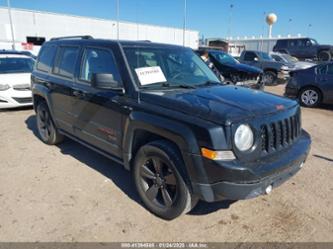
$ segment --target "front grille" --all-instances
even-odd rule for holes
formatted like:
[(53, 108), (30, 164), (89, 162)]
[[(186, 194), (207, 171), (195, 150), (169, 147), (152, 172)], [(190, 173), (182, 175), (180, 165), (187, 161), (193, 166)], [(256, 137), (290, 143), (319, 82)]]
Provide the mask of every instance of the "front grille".
[(280, 150), (289, 146), (300, 136), (301, 131), (301, 127), (300, 114), (295, 114), (297, 115), (278, 121), (273, 123), (267, 124), (261, 126), (261, 147), (262, 153), (270, 153), (275, 151)]
[(15, 101), (21, 104), (32, 103), (32, 97), (28, 97), (24, 98), (13, 98)]

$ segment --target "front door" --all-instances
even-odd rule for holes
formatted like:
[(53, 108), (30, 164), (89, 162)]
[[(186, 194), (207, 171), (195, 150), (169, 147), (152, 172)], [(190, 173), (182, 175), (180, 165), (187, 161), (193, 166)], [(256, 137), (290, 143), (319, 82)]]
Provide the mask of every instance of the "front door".
[(74, 135), (88, 143), (114, 156), (121, 157), (122, 150), (121, 145), (123, 133), (122, 128), (122, 124), (124, 115), (124, 111), (120, 103), (124, 96), (119, 91), (96, 89), (91, 85), (92, 79), (92, 75), (98, 73), (105, 73), (112, 74), (114, 79), (121, 83), (122, 81), (114, 55), (112, 48), (85, 47), (83, 51), (80, 71), (78, 73), (76, 82), (73, 89), (73, 112), (75, 119), (73, 127), (74, 131)]

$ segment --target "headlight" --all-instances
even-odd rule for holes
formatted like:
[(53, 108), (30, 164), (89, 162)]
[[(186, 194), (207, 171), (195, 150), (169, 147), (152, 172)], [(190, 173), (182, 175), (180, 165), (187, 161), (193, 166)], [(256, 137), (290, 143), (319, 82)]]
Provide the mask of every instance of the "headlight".
[(0, 91), (4, 91), (9, 89), (11, 87), (7, 84), (0, 84)]
[(237, 129), (234, 136), (234, 142), (236, 147), (241, 151), (246, 151), (250, 149), (253, 145), (254, 141), (254, 136), (251, 128), (247, 125), (241, 124)]

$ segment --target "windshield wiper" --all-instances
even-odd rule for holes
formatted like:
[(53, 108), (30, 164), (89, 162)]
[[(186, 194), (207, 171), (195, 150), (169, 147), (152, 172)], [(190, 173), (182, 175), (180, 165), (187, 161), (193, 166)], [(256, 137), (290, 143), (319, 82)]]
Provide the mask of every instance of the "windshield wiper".
[(209, 86), (220, 85), (224, 85), (220, 82), (214, 81), (209, 80), (201, 84), (200, 84), (196, 86)]

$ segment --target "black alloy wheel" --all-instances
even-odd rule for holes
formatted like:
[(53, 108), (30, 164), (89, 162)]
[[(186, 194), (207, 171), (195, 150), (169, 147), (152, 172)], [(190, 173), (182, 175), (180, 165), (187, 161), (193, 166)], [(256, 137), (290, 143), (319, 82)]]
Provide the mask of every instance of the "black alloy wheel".
[(37, 121), (37, 128), (40, 139), (45, 143), (51, 145), (57, 144), (63, 141), (63, 135), (59, 134), (59, 133), (56, 128), (51, 117), (49, 110), (47, 106), (44, 102), (40, 102), (37, 107), (36, 111)]
[(197, 198), (193, 196), (179, 171), (184, 166), (182, 158), (172, 144), (167, 141), (159, 140), (147, 144), (141, 147), (137, 153), (133, 167), (133, 176), (137, 191), (146, 207), (153, 213), (164, 219), (170, 220), (190, 211), (197, 202)]

